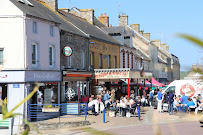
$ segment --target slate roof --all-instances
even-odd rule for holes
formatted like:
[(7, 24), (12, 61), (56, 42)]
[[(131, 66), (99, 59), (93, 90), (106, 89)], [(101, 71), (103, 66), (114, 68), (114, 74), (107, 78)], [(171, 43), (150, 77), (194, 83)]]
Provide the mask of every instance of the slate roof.
[(95, 25), (101, 28), (106, 27), (103, 23), (101, 23), (95, 16), (94, 18), (94, 25)]
[(66, 20), (70, 22), (76, 26), (85, 33), (89, 35), (91, 38), (103, 41), (104, 42), (108, 42), (108, 43), (120, 45), (117, 41), (116, 41), (110, 36), (106, 33), (102, 31), (99, 27), (92, 24), (91, 24), (84, 19), (81, 18), (69, 13), (61, 11), (58, 12), (62, 14), (60, 15), (63, 15), (66, 19)]
[(109, 34), (120, 33), (120, 34), (124, 32), (125, 28), (120, 26), (112, 26), (114, 27), (110, 27), (100, 28)]
[(38, 1), (32, 0), (30, 0), (28, 1), (34, 5), (34, 7), (26, 5), (26, 4), (21, 3), (16, 0), (10, 0), (13, 4), (21, 10), (24, 14), (35, 17), (41, 19), (49, 21), (56, 23), (57, 23), (61, 24), (59, 25), (60, 29), (67, 31), (71, 33), (76, 34), (82, 36), (87, 36), (71, 24), (64, 19), (62, 18), (53, 11), (48, 8)]

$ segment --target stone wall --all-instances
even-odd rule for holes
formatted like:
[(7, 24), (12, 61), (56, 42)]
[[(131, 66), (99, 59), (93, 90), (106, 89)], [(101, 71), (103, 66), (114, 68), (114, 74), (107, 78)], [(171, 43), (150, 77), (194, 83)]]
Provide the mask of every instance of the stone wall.
[[(76, 69), (81, 70), (83, 69), (88, 70), (89, 64), (88, 57), (89, 51), (88, 53), (88, 48), (89, 40), (87, 38), (75, 35), (72, 34), (65, 31), (61, 31), (60, 33), (61, 37), (60, 36), (61, 52), (61, 66), (64, 66), (65, 68), (69, 68), (68, 61), (68, 57), (65, 57), (63, 53), (63, 49), (66, 45), (67, 46), (71, 47), (72, 51), (71, 60), (71, 69)], [(84, 67), (81, 66), (81, 62), (83, 57), (82, 55), (81, 57), (82, 53), (84, 53)]]

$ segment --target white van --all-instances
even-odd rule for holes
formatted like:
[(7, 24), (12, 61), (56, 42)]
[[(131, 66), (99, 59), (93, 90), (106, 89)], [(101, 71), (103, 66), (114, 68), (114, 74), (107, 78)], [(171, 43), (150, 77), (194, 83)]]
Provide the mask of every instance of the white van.
[(199, 94), (203, 95), (203, 81), (201, 80), (176, 80), (174, 81), (167, 86), (169, 87), (166, 87), (163, 91), (163, 93), (167, 93), (170, 91), (176, 92), (175, 93), (176, 96), (183, 94), (181, 93), (185, 93), (186, 96), (190, 97), (197, 96)]

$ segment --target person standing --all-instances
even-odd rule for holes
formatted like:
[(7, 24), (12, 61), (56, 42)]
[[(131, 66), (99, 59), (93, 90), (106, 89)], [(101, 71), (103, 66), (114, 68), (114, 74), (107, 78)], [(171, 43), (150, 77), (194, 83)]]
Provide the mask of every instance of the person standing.
[(162, 111), (162, 100), (163, 94), (162, 93), (162, 89), (160, 89), (158, 93), (158, 102), (157, 111), (161, 113)]
[(107, 90), (105, 95), (104, 96), (103, 100), (104, 100), (105, 107), (107, 107), (107, 103), (109, 102), (110, 95), (109, 97), (109, 91)]
[(174, 99), (174, 95), (172, 91), (170, 91), (168, 95), (168, 100), (169, 108), (168, 113), (169, 111), (169, 115), (173, 115), (173, 105)]
[(150, 90), (149, 94), (150, 102), (150, 107), (152, 107), (153, 99), (153, 92), (150, 87), (149, 91)]

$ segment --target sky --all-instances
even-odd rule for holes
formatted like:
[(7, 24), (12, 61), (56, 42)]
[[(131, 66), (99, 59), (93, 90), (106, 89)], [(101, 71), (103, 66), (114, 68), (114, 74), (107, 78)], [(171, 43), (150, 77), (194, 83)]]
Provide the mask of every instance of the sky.
[(181, 67), (181, 71), (186, 71), (190, 70), (193, 64), (203, 64), (203, 49), (187, 41), (176, 36), (175, 35), (179, 33), (183, 33), (191, 35), (203, 39), (203, 19), (202, 15), (203, 11), (202, 4), (203, 6), (203, 0), (141, 0), (59, 0), (59, 8), (67, 8), (76, 7), (80, 9), (86, 9), (90, 8), (94, 9), (95, 13), (95, 18), (105, 13), (109, 16), (109, 23), (114, 26), (118, 26), (118, 19), (119, 13), (125, 13), (128, 17), (128, 24), (140, 24), (140, 29), (147, 33), (151, 33), (151, 40), (160, 39), (162, 43), (166, 43), (169, 47), (170, 52), (178, 57), (180, 61)]

